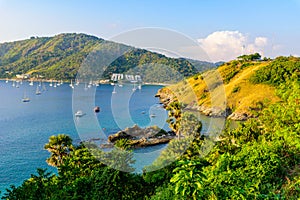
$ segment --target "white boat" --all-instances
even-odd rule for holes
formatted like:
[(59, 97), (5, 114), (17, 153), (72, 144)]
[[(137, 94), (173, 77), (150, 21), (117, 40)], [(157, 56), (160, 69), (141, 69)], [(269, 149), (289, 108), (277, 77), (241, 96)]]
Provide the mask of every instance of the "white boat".
[(52, 81), (52, 79), (49, 85), (51, 88), (53, 86)]
[(155, 114), (151, 114), (150, 117), (153, 118), (157, 116)]
[(71, 83), (68, 85), (72, 88), (74, 88), (73, 83), (71, 78)]
[(15, 83), (14, 80), (12, 86), (15, 87)]
[(136, 87), (135, 82), (132, 89), (132, 91), (136, 91)]
[(40, 95), (41, 93), (40, 89), (39, 91), (39, 86), (37, 86), (36, 89), (36, 95)]
[(56, 88), (57, 86), (56, 82), (55, 82), (53, 87)]
[(116, 90), (115, 85), (112, 93), (113, 94), (117, 93)]
[(22, 102), (30, 102), (30, 100), (27, 96), (26, 98), (22, 98)]
[(140, 83), (138, 86), (139, 91), (140, 90), (142, 89), (142, 85)]
[(8, 83), (9, 79), (8, 81), (8, 77), (6, 80), (6, 83)]
[(84, 113), (80, 110), (79, 110), (75, 113), (75, 117), (81, 117), (85, 115), (85, 113)]
[(28, 84), (31, 86), (33, 86), (33, 81), (32, 81)]
[(20, 82), (16, 81), (16, 88), (19, 88), (19, 83)]
[(42, 83), (42, 90), (45, 91), (47, 90), (46, 87), (44, 83)]
[(24, 90), (24, 95), (22, 99), (22, 102), (30, 102), (30, 98), (26, 96), (26, 92)]

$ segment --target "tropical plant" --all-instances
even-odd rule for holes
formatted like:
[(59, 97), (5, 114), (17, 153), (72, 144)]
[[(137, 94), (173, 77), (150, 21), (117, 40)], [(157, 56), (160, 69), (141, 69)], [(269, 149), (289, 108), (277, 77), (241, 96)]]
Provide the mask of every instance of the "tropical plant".
[(52, 136), (49, 138), (49, 142), (43, 147), (51, 153), (50, 157), (46, 160), (49, 165), (58, 167), (62, 165), (64, 160), (64, 157), (68, 156), (73, 149), (72, 140), (68, 135), (62, 134), (60, 134), (56, 136)]

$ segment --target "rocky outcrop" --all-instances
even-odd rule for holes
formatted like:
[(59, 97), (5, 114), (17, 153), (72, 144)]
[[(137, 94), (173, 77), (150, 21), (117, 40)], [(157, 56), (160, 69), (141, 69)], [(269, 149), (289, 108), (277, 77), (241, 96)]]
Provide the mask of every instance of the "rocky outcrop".
[(250, 116), (246, 113), (239, 113), (235, 112), (231, 114), (228, 116), (228, 119), (238, 121), (244, 121), (250, 118), (252, 116)]
[(133, 127), (125, 129), (109, 136), (108, 139), (108, 143), (106, 144), (101, 144), (101, 148), (112, 148), (117, 141), (121, 139), (128, 139), (130, 143), (130, 145), (134, 148), (144, 147), (167, 143), (172, 139), (176, 137), (175, 133), (171, 131), (167, 132), (164, 130), (156, 126), (149, 127), (143, 129), (136, 125), (133, 126)]

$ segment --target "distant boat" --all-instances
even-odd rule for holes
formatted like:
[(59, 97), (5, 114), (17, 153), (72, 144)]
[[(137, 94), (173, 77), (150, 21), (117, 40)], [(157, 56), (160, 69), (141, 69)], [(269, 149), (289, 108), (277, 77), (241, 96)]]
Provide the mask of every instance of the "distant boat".
[(132, 91), (136, 91), (136, 87), (135, 82), (132, 89)]
[(9, 78), (6, 78), (6, 82), (7, 84), (9, 80), (7, 79)]
[(49, 85), (51, 88), (53, 86), (52, 81), (52, 79)]
[(24, 95), (22, 99), (22, 102), (30, 102), (30, 98), (26, 96), (26, 92), (24, 90)]
[[(74, 88), (74, 86), (71, 78), (71, 83), (68, 85), (72, 88)], [(77, 84), (77, 83), (76, 82), (76, 84)]]
[(16, 88), (19, 88), (19, 82), (17, 80), (16, 84)]
[(12, 86), (15, 87), (15, 83), (14, 80)]
[(44, 83), (42, 83), (42, 90), (45, 91), (47, 90), (46, 87)]
[(119, 87), (123, 87), (123, 85), (122, 84), (118, 84)]
[(114, 94), (117, 93), (116, 90), (115, 85), (112, 93)]
[(56, 88), (57, 86), (56, 82), (54, 82), (54, 86), (52, 87)]
[(84, 113), (80, 110), (79, 110), (75, 113), (75, 117), (81, 117), (85, 115), (85, 113)]
[(139, 91), (140, 90), (142, 89), (142, 85), (140, 83), (138, 86)]
[(32, 81), (28, 84), (31, 86), (33, 86), (33, 81)]
[(151, 114), (150, 117), (153, 118), (157, 116), (155, 114)]
[(97, 105), (94, 109), (95, 114), (96, 113), (99, 113), (100, 111), (100, 107), (98, 106)]
[(36, 95), (40, 95), (41, 93), (40, 89), (39, 91), (39, 86), (37, 86), (36, 89)]

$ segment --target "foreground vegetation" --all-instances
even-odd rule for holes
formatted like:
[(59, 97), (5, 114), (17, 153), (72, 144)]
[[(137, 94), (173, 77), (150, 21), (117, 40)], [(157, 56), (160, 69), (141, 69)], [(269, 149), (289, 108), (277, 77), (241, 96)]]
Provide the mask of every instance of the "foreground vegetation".
[[(169, 121), (171, 128), (179, 135), (185, 136), (172, 140), (169, 144), (169, 148), (161, 153), (161, 159), (166, 160), (173, 156), (176, 157), (176, 161), (159, 170), (149, 171), (153, 166), (148, 166), (142, 174), (131, 173), (132, 153), (125, 141), (119, 142), (117, 150), (109, 155), (124, 161), (121, 167), (129, 172), (116, 171), (116, 163), (105, 160), (107, 153), (99, 151), (89, 146), (90, 151), (85, 147), (89, 144), (74, 146), (70, 138), (65, 135), (52, 136), (44, 147), (52, 154), (47, 162), (58, 169), (58, 174), (49, 174), (44, 170), (40, 169), (19, 187), (12, 186), (1, 199), (153, 199), (288, 199), (297, 199), (300, 195), (300, 83), (300, 62), (298, 58), (288, 58), (280, 57), (268, 65), (261, 66), (251, 77), (252, 84), (267, 84), (271, 86), (276, 86), (276, 93), (280, 100), (264, 108), (256, 119), (250, 119), (234, 130), (226, 128), (221, 136), (215, 139), (215, 144), (210, 152), (206, 156), (201, 156), (201, 148), (207, 138), (199, 133), (202, 124), (197, 123), (191, 115), (178, 112), (181, 104), (177, 102), (170, 106)], [(188, 144), (188, 149), (182, 154), (170, 154), (183, 147)], [(181, 126), (179, 122), (194, 124), (195, 129), (184, 128), (189, 126)], [(98, 156), (99, 160), (91, 155), (91, 151)], [(190, 135), (195, 137), (190, 141)], [(116, 151), (121, 149), (129, 151)], [(159, 164), (158, 160), (154, 165)]]

